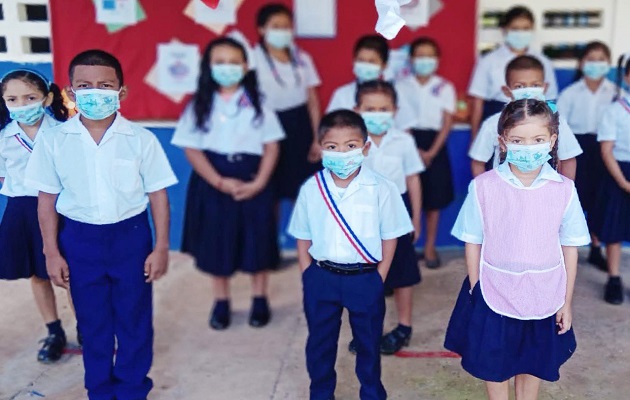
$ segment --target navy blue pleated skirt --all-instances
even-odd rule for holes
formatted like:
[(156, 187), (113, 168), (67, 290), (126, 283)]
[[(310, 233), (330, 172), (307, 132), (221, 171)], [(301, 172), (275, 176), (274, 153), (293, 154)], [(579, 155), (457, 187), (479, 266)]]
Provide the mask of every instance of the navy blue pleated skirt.
[[(422, 189), (423, 210), (439, 210), (448, 206), (454, 199), (454, 189), (450, 161), (446, 143), (435, 157), (432, 163), (425, 171), (420, 174)], [(424, 130), (412, 129), (411, 133), (415, 140), (417, 148), (424, 150), (429, 150), (439, 133), (434, 130)]]
[[(605, 173), (595, 209), (594, 214), (595, 214), (592, 225), (593, 231), (598, 237), (602, 241), (606, 243), (616, 243), (624, 241), (630, 241), (630, 193), (621, 189), (609, 173)], [(619, 162), (619, 165), (626, 179), (630, 181), (630, 162)]]
[(12, 280), (36, 276), (42, 279), (49, 279), (46, 269), (45, 258), (43, 254), (43, 241), (38, 222), (37, 207), (38, 197), (9, 197), (0, 227), (0, 279)]
[(489, 308), (482, 295), (479, 283), (469, 294), (470, 284), (466, 277), (461, 289), (446, 332), (445, 347), (462, 356), (461, 366), (473, 376), (484, 381), (502, 382), (521, 374), (529, 374), (547, 381), (557, 381), (559, 377), (559, 368), (572, 356), (576, 349), (576, 339), (572, 328), (566, 333), (561, 335), (557, 334), (556, 315), (540, 320), (520, 320), (500, 315)]
[[(385, 282), (385, 288), (394, 289), (412, 286), (421, 282), (421, 276), (417, 261), (413, 240), (413, 232), (398, 238), (397, 244), (393, 260)], [(410, 200), (408, 194), (406, 193), (402, 195), (406, 207), (410, 215), (412, 213)]]
[(600, 145), (595, 134), (575, 134), (583, 153), (577, 156), (577, 164), (575, 184), (582, 207), (586, 214), (590, 229), (593, 222), (595, 207), (597, 203), (597, 199), (606, 171), (601, 155)]
[[(277, 268), (279, 261), (279, 252), (275, 216), (273, 211), (274, 203), (272, 190), (268, 187), (250, 200), (238, 201), (214, 188), (193, 171), (188, 185), (182, 251), (191, 254), (196, 260), (197, 267), (203, 271), (216, 276), (228, 277), (238, 270), (249, 273), (254, 273)], [(204, 152), (207, 158), (220, 175), (245, 181), (251, 181), (257, 173), (261, 160), (261, 156), (247, 155), (228, 156), (210, 152)]]

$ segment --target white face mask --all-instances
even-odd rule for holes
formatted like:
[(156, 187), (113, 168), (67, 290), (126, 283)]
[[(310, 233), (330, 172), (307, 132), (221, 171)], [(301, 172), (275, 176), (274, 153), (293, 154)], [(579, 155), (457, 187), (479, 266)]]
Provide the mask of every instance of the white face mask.
[(513, 50), (521, 51), (529, 47), (533, 39), (533, 32), (530, 30), (508, 30), (505, 37), (505, 41)]
[(364, 159), (363, 148), (359, 148), (346, 152), (324, 151), (322, 153), (322, 165), (340, 178), (342, 179), (346, 179), (360, 167)]
[(545, 91), (544, 87), (524, 87), (526, 88), (513, 89), (511, 91), (515, 101), (525, 99), (536, 99), (541, 101), (545, 101), (546, 99), (544, 91)]

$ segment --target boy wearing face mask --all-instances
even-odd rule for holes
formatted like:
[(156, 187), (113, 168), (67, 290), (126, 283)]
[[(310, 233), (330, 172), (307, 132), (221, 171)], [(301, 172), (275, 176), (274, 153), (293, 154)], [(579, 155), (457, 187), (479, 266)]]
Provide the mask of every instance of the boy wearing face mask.
[[(48, 274), (55, 284), (65, 288), (72, 287), (71, 293), (83, 339), (83, 356), (85, 371), (85, 385), (89, 399), (145, 399), (152, 387), (152, 380), (147, 376), (152, 362), (152, 283), (167, 272), (169, 239), (169, 204), (165, 188), (174, 184), (177, 180), (157, 139), (152, 133), (126, 120), (118, 111), (120, 103), (127, 95), (120, 63), (114, 56), (101, 50), (89, 50), (79, 54), (71, 61), (69, 72), (71, 85), (66, 90), (77, 105), (79, 114), (62, 124), (43, 132), (26, 168), (26, 184), (39, 191), (38, 211)], [(146, 205), (150, 205), (155, 231), (155, 244), (153, 246)]]
[[(524, 55), (513, 59), (508, 65), (505, 72), (505, 78), (507, 85), (502, 88), (504, 95), (512, 101), (531, 98), (541, 100), (545, 100), (549, 85), (545, 80), (545, 68), (538, 58), (532, 56)], [(484, 121), (477, 136), (473, 142), (468, 154), (472, 160), (471, 165), (473, 178), (486, 171), (486, 163), (494, 157), (493, 166), (497, 166), (499, 162), (498, 122), (501, 113), (497, 113)], [(559, 161), (558, 172), (571, 179), (575, 179), (576, 167), (576, 157), (582, 154), (582, 150), (573, 132), (564, 117), (560, 115), (559, 120), (558, 155)]]
[(304, 308), (309, 331), (306, 347), (306, 362), (311, 381), (310, 399), (333, 399), (336, 384), (335, 363), (343, 308), (347, 308), (357, 352), (356, 372), (361, 385), (360, 398), (385, 399), (387, 395), (380, 379), (380, 346), (385, 307), (383, 293), (383, 282), (387, 276), (396, 249), (397, 239), (414, 230), (396, 185), (361, 164), (370, 147), (366, 125), (361, 116), (350, 110), (339, 110), (323, 116), (319, 130), (324, 169), (304, 183), (300, 191), (288, 229), (289, 233), (297, 239), (299, 265), (303, 272)]

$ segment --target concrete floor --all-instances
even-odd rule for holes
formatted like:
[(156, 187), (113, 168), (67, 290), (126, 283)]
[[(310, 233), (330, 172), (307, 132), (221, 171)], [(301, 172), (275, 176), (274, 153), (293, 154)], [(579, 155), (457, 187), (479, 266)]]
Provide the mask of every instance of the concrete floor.
[[(246, 276), (236, 276), (233, 286), (233, 324), (228, 331), (217, 332), (208, 328), (207, 321), (211, 300), (209, 280), (195, 269), (190, 258), (174, 252), (169, 275), (155, 285), (155, 357), (151, 375), (156, 385), (149, 399), (224, 400), (292, 400), (308, 398), (308, 378), (304, 364), (304, 347), (307, 331), (301, 305), (301, 284), (297, 268), (289, 268), (274, 274), (271, 281), (271, 300), (275, 316), (270, 326), (263, 329), (252, 329), (247, 324), (249, 305), (249, 282)], [(556, 383), (543, 383), (540, 399), (630, 399), (630, 298), (621, 306), (608, 306), (601, 298), (605, 275), (582, 262), (579, 270), (574, 309), (574, 320), (579, 350), (561, 371), (561, 380)], [(0, 333), (0, 399), (51, 399), (66, 400), (85, 399), (81, 356), (67, 354), (58, 364), (47, 366), (36, 362), (37, 342), (45, 333), (31, 296), (28, 281), (0, 282)], [(485, 399), (484, 386), (461, 370), (458, 358), (403, 358), (391, 356), (383, 358), (383, 380), (391, 399)], [(443, 252), (444, 267), (436, 271), (423, 270), (424, 281), (416, 290), (414, 335), (408, 351), (442, 351), (444, 333), (453, 304), (465, 273), (461, 250)], [(337, 365), (338, 378), (337, 399), (343, 400), (358, 399), (358, 384), (353, 371), (354, 357), (346, 351), (350, 331), (344, 319)], [(66, 300), (59, 290), (61, 314), (71, 342), (75, 342), (74, 321)], [(395, 316), (391, 311), (392, 299), (387, 299), (386, 329), (395, 325)], [(630, 268), (623, 268), (626, 283), (630, 284)], [(630, 264), (630, 254), (624, 254), (624, 265)]]

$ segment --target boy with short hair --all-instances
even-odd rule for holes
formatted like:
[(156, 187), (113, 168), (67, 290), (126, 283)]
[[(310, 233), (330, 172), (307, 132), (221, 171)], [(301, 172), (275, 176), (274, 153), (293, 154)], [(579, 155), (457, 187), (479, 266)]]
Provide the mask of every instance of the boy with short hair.
[(383, 291), (383, 282), (390, 268), (398, 238), (414, 230), (396, 185), (361, 164), (371, 145), (367, 140), (367, 129), (361, 116), (350, 110), (339, 110), (322, 117), (319, 130), (319, 140), (322, 147), (324, 169), (308, 180), (301, 188), (289, 226), (289, 233), (297, 239), (299, 265), (303, 272), (304, 308), (309, 330), (306, 348), (307, 367), (311, 380), (310, 399), (333, 399), (336, 384), (335, 363), (343, 308), (347, 308), (357, 352), (356, 371), (361, 384), (360, 399), (386, 399), (386, 393), (380, 378), (380, 345), (385, 309)]
[[(69, 65), (70, 85), (66, 91), (76, 103), (80, 113), (63, 124), (42, 133), (27, 166), (26, 183), (39, 191), (38, 215), (43, 238), (48, 273), (55, 284), (66, 288), (70, 287), (83, 340), (83, 356), (85, 371), (85, 385), (90, 400), (126, 400), (145, 399), (152, 387), (152, 380), (147, 376), (152, 362), (153, 329), (152, 324), (152, 283), (167, 272), (169, 245), (169, 204), (165, 188), (174, 184), (177, 180), (157, 139), (151, 132), (130, 122), (117, 112), (120, 103), (127, 95), (120, 63), (114, 56), (101, 50), (88, 50), (76, 56)], [(147, 210), (150, 203), (155, 230), (155, 243), (153, 247)]]

